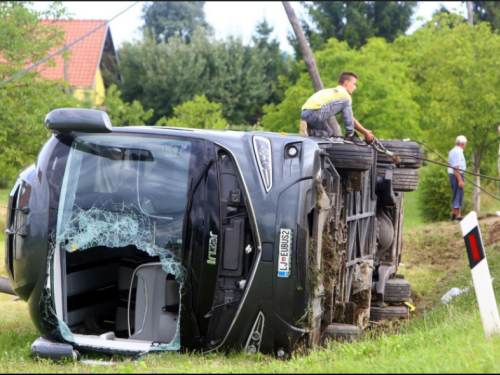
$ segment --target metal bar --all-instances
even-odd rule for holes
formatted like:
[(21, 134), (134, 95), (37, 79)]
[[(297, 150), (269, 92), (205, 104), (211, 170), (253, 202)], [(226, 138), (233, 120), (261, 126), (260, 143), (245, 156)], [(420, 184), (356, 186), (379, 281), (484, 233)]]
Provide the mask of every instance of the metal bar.
[(349, 262), (346, 262), (346, 267), (351, 267), (357, 264), (363, 262), (361, 261), (373, 259), (373, 255), (371, 253), (370, 255), (364, 256), (362, 257)]
[(371, 212), (367, 213), (351, 216), (347, 218), (347, 222), (355, 220), (367, 218), (373, 216), (375, 216), (375, 212)]

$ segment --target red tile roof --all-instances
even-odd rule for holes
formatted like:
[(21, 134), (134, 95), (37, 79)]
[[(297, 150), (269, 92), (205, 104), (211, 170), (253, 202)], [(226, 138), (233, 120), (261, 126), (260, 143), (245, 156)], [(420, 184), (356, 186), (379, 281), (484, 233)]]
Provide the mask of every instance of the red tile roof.
[[(98, 68), (106, 34), (109, 26), (107, 25), (102, 27), (84, 39), (69, 48), (70, 53), (68, 65), (68, 80), (71, 86), (76, 87), (92, 87)], [(67, 45), (86, 34), (105, 22), (105, 20), (63, 20), (57, 21), (47, 20), (43, 20), (43, 24), (49, 24), (63, 27), (65, 31), (65, 39)], [(43, 77), (49, 79), (64, 78), (64, 62), (60, 53), (55, 57), (56, 67), (48, 67), (45, 63), (37, 68)], [(55, 52), (63, 46), (57, 48), (49, 51), (49, 55)]]

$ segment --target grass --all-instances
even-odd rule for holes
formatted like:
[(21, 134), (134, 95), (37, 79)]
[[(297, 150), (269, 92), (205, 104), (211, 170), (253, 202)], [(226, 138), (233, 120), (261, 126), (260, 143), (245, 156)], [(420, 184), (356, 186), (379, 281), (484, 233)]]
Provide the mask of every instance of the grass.
[[(173, 353), (150, 354), (135, 361), (131, 358), (90, 353), (84, 353), (84, 359), (100, 359), (115, 362), (112, 366), (92, 366), (79, 362), (54, 363), (50, 361), (32, 359), (29, 354), (29, 346), (39, 336), (29, 317), (26, 303), (22, 301), (13, 301), (11, 296), (0, 294), (0, 370), (5, 373), (218, 373), (415, 373), (500, 373), (500, 362), (497, 358), (500, 350), (500, 337), (485, 340), (474, 292), (470, 292), (456, 297), (447, 305), (440, 304), (440, 297), (452, 287), (470, 287), (471, 277), (459, 224), (449, 222), (427, 225), (415, 221), (416, 225), (405, 227), (404, 240), (403, 266), (399, 269), (411, 283), (414, 291), (413, 301), (416, 307), (408, 324), (380, 324), (365, 332), (364, 341), (348, 344), (332, 343), (326, 348), (313, 351), (307, 355), (297, 355), (289, 361), (278, 360), (266, 355), (250, 355), (243, 353), (196, 355)], [(495, 290), (500, 287), (500, 218), (490, 217), (482, 220), (480, 224)], [(409, 193), (405, 202), (405, 221), (411, 216), (411, 208), (415, 203)], [(0, 206), (5, 205), (1, 200), (6, 198), (7, 192), (0, 190)], [(0, 259), (3, 259), (3, 240), (0, 244)], [(2, 264), (0, 268), (0, 274), (5, 275)]]
[(10, 191), (5, 189), (0, 189), (0, 276), (7, 277), (4, 266), (4, 254), (5, 240), (5, 236), (4, 232), (5, 228), (6, 208), (8, 200), (8, 195)]
[[(491, 197), (483, 192), (481, 194), (481, 209), (482, 213), (487, 213), (494, 214), (498, 211), (500, 211), (500, 201)], [(496, 181), (482, 181), (483, 183), (481, 187), (491, 194), (498, 198), (499, 190), (499, 183)], [(473, 186), (469, 183), (467, 187), (468, 189), (473, 190)], [(473, 180), (470, 176), (469, 179)]]
[(404, 218), (403, 222), (404, 228), (414, 228), (420, 226), (424, 224), (424, 222), (421, 216), (418, 206), (418, 202), (419, 190), (417, 190), (410, 192), (405, 193), (403, 202), (404, 206)]
[[(404, 193), (404, 228), (417, 228), (425, 224), (420, 212), (418, 200), (422, 191), (418, 190)], [(496, 214), (497, 211), (500, 211), (500, 200), (494, 198), (482, 192), (481, 195), (481, 214)], [(491, 194), (498, 198), (498, 182), (494, 181), (489, 181), (483, 180), (482, 188)], [(472, 197), (474, 186), (466, 182), (467, 193)], [(463, 212), (461, 216), (465, 217), (468, 212)]]

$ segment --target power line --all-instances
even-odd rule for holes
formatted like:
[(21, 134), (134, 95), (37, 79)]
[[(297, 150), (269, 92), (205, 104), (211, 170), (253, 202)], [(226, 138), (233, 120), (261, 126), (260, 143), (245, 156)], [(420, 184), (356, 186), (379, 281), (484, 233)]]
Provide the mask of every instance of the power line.
[(35, 64), (0, 83), (0, 87), (7, 83), (24, 74), (43, 63), (69, 48), (87, 37), (116, 18), (127, 11), (141, 1), (137, 1), (121, 12), (116, 15), (112, 18), (94, 29), (83, 36), (77, 39), (68, 45), (59, 50), (51, 55), (47, 57)]

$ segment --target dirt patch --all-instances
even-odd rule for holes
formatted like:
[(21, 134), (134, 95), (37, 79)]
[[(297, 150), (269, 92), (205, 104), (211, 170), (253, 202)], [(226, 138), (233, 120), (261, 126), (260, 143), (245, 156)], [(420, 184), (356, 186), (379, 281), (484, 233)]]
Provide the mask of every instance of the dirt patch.
[(348, 174), (347, 184), (347, 188), (348, 190), (352, 189), (354, 191), (360, 191), (362, 190), (363, 176), (363, 172), (361, 172), (353, 171)]
[(396, 320), (392, 321), (388, 320), (380, 320), (382, 321), (372, 322), (368, 327), (368, 328), (363, 331), (363, 338), (369, 338), (373, 339), (378, 337), (382, 335), (382, 334), (387, 335), (396, 335), (400, 334), (402, 329), (408, 326), (409, 321), (405, 320)]
[(493, 245), (497, 243), (500, 243), (500, 217), (494, 216), (496, 219), (488, 228), (484, 228), (487, 229), (484, 231), (488, 234), (486, 235), (484, 241), (484, 245), (487, 247)]
[(424, 306), (425, 302), (422, 298), (421, 296), (420, 296), (412, 290), (411, 291), (410, 297), (411, 299), (410, 304), (412, 304), (415, 308), (415, 310), (410, 312), (410, 315), (413, 317), (422, 315), (424, 312)]
[[(404, 230), (403, 237), (403, 244), (402, 261), (407, 272), (406, 278), (411, 279), (415, 285), (419, 284), (422, 288), (415, 288), (425, 292), (423, 296), (415, 294), (412, 287), (411, 297), (416, 310), (411, 312), (411, 316), (418, 316), (426, 309), (431, 308), (440, 303), (441, 297), (449, 289), (450, 281), (454, 279), (455, 275), (460, 274), (464, 269), (468, 269), (468, 260), (464, 241), (459, 222), (443, 222), (412, 229)], [(493, 215), (482, 215), (479, 219), (479, 225), (485, 247), (500, 246), (500, 217)]]

